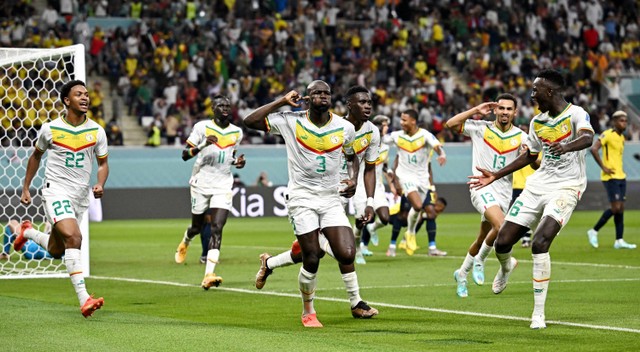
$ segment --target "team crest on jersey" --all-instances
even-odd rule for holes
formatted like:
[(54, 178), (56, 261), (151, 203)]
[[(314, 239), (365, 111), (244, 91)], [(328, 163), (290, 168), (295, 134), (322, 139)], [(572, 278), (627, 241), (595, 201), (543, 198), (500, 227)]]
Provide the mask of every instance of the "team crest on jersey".
[(522, 142), (522, 133), (518, 132), (514, 134), (506, 136), (501, 136), (495, 131), (490, 128), (486, 128), (483, 137), (484, 142), (492, 149), (497, 153), (501, 155), (506, 154), (513, 151), (518, 149)]
[(571, 115), (565, 117), (559, 121), (555, 123), (538, 121), (539, 120), (534, 120), (534, 130), (541, 140), (547, 144), (561, 141), (571, 136), (572, 130), (571, 119)]
[(74, 131), (63, 128), (51, 126), (52, 136), (52, 143), (63, 148), (76, 152), (95, 145), (97, 138), (98, 128), (94, 128), (78, 131)]
[(357, 135), (353, 144), (354, 150), (357, 154), (359, 154), (365, 151), (370, 144), (372, 136), (372, 131), (369, 131), (361, 135), (358, 136)]
[(425, 145), (425, 141), (424, 136), (421, 135), (412, 140), (409, 136), (402, 136), (402, 135), (398, 137), (397, 147), (401, 149), (406, 151), (410, 153), (413, 153), (420, 149)]
[(556, 200), (556, 205), (560, 210), (564, 209), (567, 205), (566, 201), (563, 199), (560, 199)]
[(303, 126), (300, 121), (297, 121), (295, 133), (297, 142), (311, 152), (318, 154), (324, 154), (335, 150), (341, 148), (344, 142), (344, 132), (342, 127), (321, 133), (312, 131)]
[(209, 136), (212, 135), (217, 137), (218, 140), (215, 144), (218, 148), (223, 149), (234, 146), (238, 140), (240, 132), (237, 130), (231, 131), (226, 133), (220, 130), (215, 125), (212, 127), (206, 126), (205, 136)]

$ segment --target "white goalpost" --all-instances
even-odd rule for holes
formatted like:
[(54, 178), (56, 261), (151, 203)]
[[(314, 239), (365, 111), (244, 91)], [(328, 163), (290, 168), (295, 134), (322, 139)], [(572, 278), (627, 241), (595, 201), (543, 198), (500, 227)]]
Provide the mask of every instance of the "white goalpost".
[[(78, 79), (86, 82), (85, 49), (83, 44), (51, 49), (13, 48), (0, 48), (0, 170), (0, 222), (2, 226), (0, 236), (0, 279), (55, 277), (68, 277), (63, 260), (47, 257), (45, 251), (34, 252), (35, 247), (26, 245), (20, 253), (13, 250), (12, 242), (17, 234), (12, 234), (9, 227), (10, 221), (30, 220), (35, 228), (45, 232), (48, 228), (41, 193), (44, 177), (44, 166), (46, 162), (46, 152), (39, 169), (31, 184), (32, 204), (26, 207), (20, 203), (20, 196), (28, 159), (35, 143), (37, 133), (41, 125), (62, 115), (64, 108), (59, 98), (59, 90), (63, 84), (71, 80)], [(89, 277), (89, 237), (88, 214), (84, 215), (80, 228), (83, 236), (81, 251), (84, 275)]]

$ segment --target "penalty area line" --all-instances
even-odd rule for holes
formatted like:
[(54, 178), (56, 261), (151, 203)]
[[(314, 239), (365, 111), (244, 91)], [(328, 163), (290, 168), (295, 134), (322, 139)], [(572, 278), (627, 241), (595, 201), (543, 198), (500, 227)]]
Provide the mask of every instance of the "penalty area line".
[[(375, 302), (369, 301), (371, 305), (390, 308), (450, 314), (507, 320), (530, 322), (530, 318), (505, 315), (446, 309), (415, 306), (392, 304), (380, 302)], [(200, 287), (200, 285), (175, 282), (143, 279), (117, 277), (95, 276), (91, 276), (91, 279), (106, 280), (137, 283), (141, 283), (179, 287)], [(559, 325), (591, 329), (611, 331), (627, 332), (640, 334), (640, 329), (636, 329), (603, 325), (598, 325), (559, 321), (547, 320), (547, 324)], [(300, 299), (299, 294), (252, 290), (238, 288), (218, 287), (214, 289), (217, 290), (250, 294), (265, 295), (281, 297), (288, 297)], [(315, 300), (349, 303), (349, 299), (343, 299), (328, 297), (314, 297)]]

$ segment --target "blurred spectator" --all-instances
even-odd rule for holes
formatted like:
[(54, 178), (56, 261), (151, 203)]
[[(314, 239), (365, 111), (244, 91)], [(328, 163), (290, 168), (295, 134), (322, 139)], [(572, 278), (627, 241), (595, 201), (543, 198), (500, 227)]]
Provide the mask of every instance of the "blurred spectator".
[[(541, 68), (553, 67), (566, 73), (570, 86), (567, 92), (572, 99), (584, 99), (593, 112), (600, 106), (609, 105), (605, 113), (612, 113), (617, 89), (606, 80), (640, 70), (638, 5), (632, 1), (607, 2), (591, 0), (567, 1), (384, 1), (279, 1), (272, 7), (265, 2), (247, 0), (203, 2), (179, 1), (82, 1), (62, 0), (59, 14), (75, 16), (67, 21), (53, 20), (55, 10), (49, 7), (36, 13), (21, 1), (14, 7), (4, 10), (6, 20), (0, 23), (0, 43), (12, 47), (59, 45), (72, 33), (75, 42), (88, 43), (88, 73), (109, 76), (109, 81), (137, 117), (154, 115), (154, 97), (166, 95), (169, 115), (175, 113), (180, 122), (177, 137), (190, 123), (208, 115), (207, 98), (218, 93), (230, 96), (239, 120), (245, 112), (274, 99), (290, 89), (302, 90), (315, 78), (331, 83), (336, 112), (342, 112), (341, 98), (347, 88), (355, 82), (370, 88), (374, 99), (373, 113), (398, 116), (400, 111), (412, 108), (420, 112), (422, 122), (435, 133), (441, 121), (504, 91), (517, 95), (524, 107), (529, 98), (532, 79)], [(90, 28), (86, 16), (126, 16), (137, 21), (129, 28)], [(275, 143), (278, 139), (248, 134), (245, 143)], [(517, 117), (524, 121), (532, 116), (532, 106)], [(53, 29), (51, 35), (39, 25)]]
[(270, 187), (274, 185), (273, 184), (272, 182), (268, 180), (268, 176), (266, 172), (262, 171), (259, 175), (256, 181), (256, 186), (262, 187), (262, 186), (266, 187)]
[(114, 116), (107, 125), (105, 130), (107, 135), (108, 145), (112, 146), (120, 146), (124, 145), (124, 139), (123, 134), (120, 127), (117, 122), (117, 120)]
[(233, 175), (233, 188), (242, 188), (246, 187), (245, 183), (241, 180), (239, 174), (235, 173)]
[(168, 145), (179, 145), (179, 140), (177, 139), (178, 135), (178, 130), (180, 125), (179, 121), (175, 114), (171, 114), (166, 117), (164, 124), (165, 134)]

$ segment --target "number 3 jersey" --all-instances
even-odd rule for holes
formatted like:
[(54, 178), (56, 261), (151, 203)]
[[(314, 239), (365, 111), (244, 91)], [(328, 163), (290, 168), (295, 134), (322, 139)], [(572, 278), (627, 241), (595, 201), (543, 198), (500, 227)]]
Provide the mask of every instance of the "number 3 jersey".
[[(484, 168), (492, 172), (496, 172), (512, 162), (518, 157), (520, 148), (527, 138), (527, 134), (517, 127), (513, 126), (508, 130), (503, 132), (497, 127), (493, 121), (475, 120), (466, 120), (460, 132), (470, 137), (473, 145), (472, 164), (472, 175), (478, 175), (482, 174), (476, 167)], [(493, 183), (495, 189), (504, 197), (509, 201), (512, 193), (512, 174), (497, 180)]]
[(218, 141), (205, 147), (198, 153), (197, 158), (193, 166), (192, 175), (189, 182), (191, 186), (199, 189), (206, 193), (211, 193), (217, 190), (227, 192), (232, 189), (233, 183), (233, 176), (231, 172), (231, 166), (234, 160), (234, 153), (243, 138), (243, 134), (242, 129), (230, 123), (225, 129), (216, 124), (214, 120), (204, 120), (196, 123), (187, 141), (188, 146), (195, 147), (206, 140), (208, 136), (216, 136)]
[(85, 122), (77, 126), (70, 125), (62, 116), (50, 122), (43, 124), (38, 134), (35, 147), (42, 152), (49, 150), (46, 166), (45, 175), (46, 182), (54, 186), (61, 186), (66, 189), (77, 190), (81, 187), (86, 192), (89, 188), (94, 157), (103, 158), (108, 156), (107, 138), (104, 129), (94, 121), (85, 117)]
[(342, 160), (340, 155), (344, 152), (349, 155), (354, 154), (353, 143), (355, 136), (355, 130), (351, 123), (332, 113), (328, 122), (321, 126), (317, 126), (308, 118), (308, 110), (298, 112), (278, 112), (269, 114), (266, 119), (267, 126), (270, 133), (281, 135), (285, 140), (288, 158), (289, 193), (292, 197), (301, 192), (307, 194), (337, 195), (340, 181), (339, 174)]

